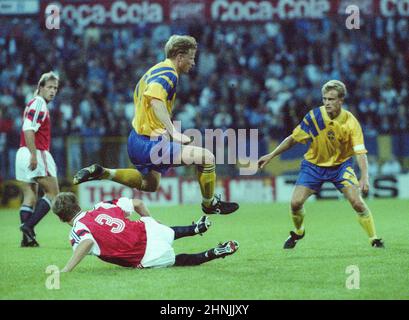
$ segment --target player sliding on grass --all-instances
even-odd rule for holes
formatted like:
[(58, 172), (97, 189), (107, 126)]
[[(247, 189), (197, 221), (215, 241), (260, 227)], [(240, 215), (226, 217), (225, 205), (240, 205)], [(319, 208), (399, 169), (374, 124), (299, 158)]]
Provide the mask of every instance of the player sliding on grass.
[(128, 139), (128, 153), (131, 161), (137, 169), (107, 169), (97, 164), (81, 169), (74, 177), (74, 184), (78, 184), (86, 181), (100, 179), (109, 179), (130, 187), (144, 191), (153, 192), (157, 190), (161, 179), (161, 175), (167, 172), (172, 166), (197, 164), (197, 175), (202, 195), (202, 211), (207, 214), (228, 214), (236, 211), (239, 207), (237, 203), (224, 202), (214, 195), (216, 181), (215, 162), (215, 157), (209, 150), (199, 147), (187, 145), (192, 141), (189, 137), (177, 131), (171, 120), (172, 109), (176, 98), (176, 89), (180, 74), (188, 73), (193, 66), (197, 48), (196, 40), (192, 37), (173, 35), (165, 45), (165, 51), (166, 59), (149, 69), (138, 82), (134, 94), (135, 114), (132, 124), (133, 128)]
[[(93, 210), (82, 211), (74, 194), (69, 192), (57, 194), (52, 206), (52, 210), (61, 220), (72, 226), (70, 239), (74, 252), (72, 257), (61, 272), (70, 272), (88, 254), (95, 255), (104, 261), (126, 267), (138, 268), (198, 265), (219, 258), (223, 258), (236, 252), (240, 245), (235, 241), (227, 241), (210, 250), (195, 254), (181, 254), (175, 255), (172, 245), (174, 240), (184, 237), (192, 236), (206, 232), (211, 224), (207, 216), (203, 216), (197, 223), (189, 226), (168, 227), (157, 222), (150, 215), (142, 200), (123, 198), (107, 202), (98, 203)], [(140, 221), (132, 221), (127, 218), (135, 211), (141, 216)]]
[[(303, 220), (305, 215), (304, 202), (314, 193), (319, 192), (323, 183), (327, 181), (332, 182), (345, 196), (349, 201), (357, 214), (359, 222), (369, 237), (370, 242), (373, 247), (384, 248), (384, 243), (376, 234), (373, 218), (370, 210), (362, 198), (361, 193), (367, 194), (369, 188), (368, 165), (362, 130), (358, 121), (352, 114), (341, 107), (346, 95), (346, 87), (341, 81), (332, 80), (323, 85), (322, 92), (324, 105), (309, 112), (289, 136), (271, 153), (262, 157), (258, 160), (258, 164), (261, 169), (274, 158), (298, 143), (311, 143), (302, 163), (298, 179), (291, 200), (291, 216), (296, 230), (290, 232), (290, 237), (284, 242), (284, 249), (294, 248), (297, 242), (305, 236)], [(361, 174), (359, 183), (352, 168), (352, 157), (355, 153)]]

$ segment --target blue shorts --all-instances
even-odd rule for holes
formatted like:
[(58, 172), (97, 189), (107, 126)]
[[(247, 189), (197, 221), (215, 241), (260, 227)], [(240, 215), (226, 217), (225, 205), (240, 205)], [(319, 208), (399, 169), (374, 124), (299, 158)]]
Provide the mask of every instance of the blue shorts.
[(137, 134), (133, 129), (128, 136), (128, 154), (131, 161), (140, 172), (144, 175), (153, 170), (164, 174), (174, 165), (173, 160), (181, 151), (181, 144), (174, 142), (172, 142), (161, 136), (159, 136), (155, 141), (152, 137)]
[(338, 166), (328, 167), (321, 167), (314, 164), (306, 160), (302, 161), (299, 175), (295, 185), (301, 185), (313, 190), (319, 192), (323, 183), (326, 182), (332, 182), (340, 192), (344, 187), (349, 186), (359, 186), (359, 184), (354, 171), (352, 167), (352, 157), (346, 161)]

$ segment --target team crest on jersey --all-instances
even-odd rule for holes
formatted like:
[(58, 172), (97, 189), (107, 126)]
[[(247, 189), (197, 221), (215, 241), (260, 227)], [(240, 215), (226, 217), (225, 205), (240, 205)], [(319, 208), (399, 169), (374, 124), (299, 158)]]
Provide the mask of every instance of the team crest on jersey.
[(334, 141), (335, 139), (335, 133), (332, 129), (327, 132), (327, 136), (330, 141)]

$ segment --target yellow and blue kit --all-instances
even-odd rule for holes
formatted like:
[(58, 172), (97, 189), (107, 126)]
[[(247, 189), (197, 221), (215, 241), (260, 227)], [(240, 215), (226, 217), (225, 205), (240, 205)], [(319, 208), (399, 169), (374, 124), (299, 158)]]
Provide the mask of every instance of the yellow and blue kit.
[(132, 123), (133, 128), (128, 138), (128, 154), (131, 161), (142, 174), (145, 174), (152, 170), (158, 171), (163, 174), (170, 168), (173, 158), (181, 151), (181, 145), (167, 140), (162, 134), (166, 131), (163, 124), (156, 116), (150, 104), (152, 99), (162, 100), (171, 118), (172, 110), (176, 97), (176, 89), (178, 81), (178, 75), (174, 66), (171, 60), (167, 59), (149, 69), (141, 78), (135, 88), (134, 95), (135, 114)]
[(300, 143), (310, 143), (309, 148), (304, 157), (296, 184), (305, 186), (317, 192), (319, 191), (323, 183), (327, 181), (331, 182), (340, 190), (347, 186), (353, 185), (358, 186), (358, 181), (352, 166), (352, 156), (356, 154), (362, 154), (367, 153), (364, 143), (363, 133), (360, 125), (357, 119), (348, 111), (342, 108), (340, 113), (335, 119), (331, 119), (328, 115), (323, 105), (310, 111), (293, 131), (292, 138)]

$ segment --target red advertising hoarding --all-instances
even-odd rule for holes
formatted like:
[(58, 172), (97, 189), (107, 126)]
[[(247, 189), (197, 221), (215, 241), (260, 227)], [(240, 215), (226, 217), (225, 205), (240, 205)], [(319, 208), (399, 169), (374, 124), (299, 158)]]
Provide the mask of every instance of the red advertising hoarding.
[(167, 1), (159, 0), (151, 0), (147, 1), (139, 0), (105, 0), (89, 1), (62, 0), (58, 1), (41, 1), (40, 13), (44, 20), (50, 11), (49, 6), (57, 6), (62, 23), (70, 24), (78, 24), (85, 27), (90, 25), (121, 26), (145, 23), (168, 23), (179, 20), (186, 21), (200, 21), (232, 23), (237, 22), (241, 23), (250, 22), (266, 22), (284, 19), (295, 19), (300, 18), (317, 19), (332, 15), (346, 15), (347, 7), (356, 6), (362, 14), (371, 15), (379, 15), (387, 17), (409, 17), (409, 0), (318, 0), (273, 0), (269, 1), (255, 0), (171, 0)]

